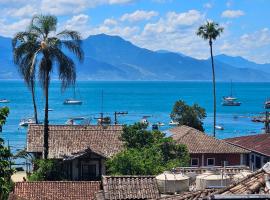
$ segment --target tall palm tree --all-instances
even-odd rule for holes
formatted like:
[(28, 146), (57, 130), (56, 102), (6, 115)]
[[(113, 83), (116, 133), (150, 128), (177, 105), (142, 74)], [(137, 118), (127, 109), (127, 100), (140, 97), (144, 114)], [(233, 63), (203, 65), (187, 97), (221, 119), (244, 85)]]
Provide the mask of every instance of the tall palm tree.
[(220, 27), (218, 23), (212, 22), (207, 21), (204, 25), (200, 26), (197, 31), (197, 35), (201, 37), (205, 40), (208, 40), (209, 42), (211, 58), (212, 68), (213, 89), (213, 101), (214, 117), (213, 132), (214, 138), (216, 135), (216, 94), (215, 75), (215, 71), (213, 55), (213, 48), (212, 50), (213, 41), (217, 39), (218, 36), (220, 36), (224, 29), (222, 28), (224, 27)]
[[(23, 52), (18, 54), (18, 60), (30, 60), (32, 69), (36, 69), (40, 83), (44, 91), (45, 99), (44, 133), (43, 150), (43, 158), (48, 159), (48, 148), (49, 126), (48, 114), (49, 102), (49, 87), (51, 74), (54, 68), (58, 68), (57, 71), (62, 84), (62, 92), (67, 87), (75, 84), (76, 78), (76, 73), (75, 64), (73, 60), (65, 54), (64, 50), (68, 50), (76, 56), (82, 62), (84, 55), (81, 45), (81, 37), (78, 32), (70, 30), (64, 30), (56, 34), (57, 19), (55, 16), (49, 15), (35, 15), (32, 19), (29, 27), (27, 31), (21, 34), (23, 38), (27, 38), (29, 35), (33, 38), (33, 42), (30, 43), (20, 39), (15, 48), (17, 52)], [(29, 56), (29, 59), (24, 58)]]
[[(35, 95), (35, 70), (36, 72), (35, 66), (32, 61), (36, 58), (34, 56), (35, 54), (33, 53), (37, 47), (35, 45), (36, 37), (29, 32), (20, 32), (15, 35), (15, 36), (12, 41), (13, 51), (14, 63), (19, 66), (18, 67), (20, 73), (31, 92), (33, 105), (34, 109), (34, 118), (36, 123), (38, 123), (38, 118), (36, 102)], [(19, 44), (24, 44), (24, 48), (17, 48), (15, 47)]]

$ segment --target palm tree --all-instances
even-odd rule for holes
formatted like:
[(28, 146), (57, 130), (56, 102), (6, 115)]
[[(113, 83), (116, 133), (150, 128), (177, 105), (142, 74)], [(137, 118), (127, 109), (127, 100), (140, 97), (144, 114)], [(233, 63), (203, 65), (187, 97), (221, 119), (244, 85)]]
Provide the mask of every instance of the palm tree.
[(49, 126), (48, 114), (49, 102), (49, 87), (51, 74), (54, 68), (58, 68), (58, 74), (62, 84), (62, 92), (67, 87), (75, 84), (76, 78), (76, 73), (75, 64), (73, 60), (65, 54), (63, 50), (68, 50), (76, 56), (82, 62), (84, 55), (81, 46), (81, 35), (76, 31), (68, 30), (64, 30), (56, 34), (57, 19), (55, 16), (49, 15), (35, 15), (32, 19), (28, 30), (20, 35), (22, 38), (26, 38), (30, 35), (33, 40), (31, 44), (25, 40), (19, 39), (19, 44), (17, 42), (16, 51), (23, 53), (18, 53), (19, 57), (18, 60), (28, 60), (31, 64), (31, 68), (37, 71), (39, 80), (44, 91), (45, 99), (44, 133), (43, 144), (43, 158), (48, 159), (48, 148)]
[[(34, 109), (34, 118), (36, 123), (38, 123), (38, 118), (36, 102), (35, 97), (35, 70), (36, 72), (35, 65), (32, 61), (35, 59), (34, 55), (35, 49), (39, 48), (35, 45), (36, 37), (29, 32), (20, 32), (15, 35), (15, 36), (12, 41), (13, 51), (14, 63), (19, 66), (18, 67), (20, 73), (31, 92), (33, 105)], [(17, 48), (15, 47), (19, 44), (23, 44), (23, 48)]]
[(220, 27), (218, 23), (212, 22), (207, 21), (204, 25), (200, 26), (197, 31), (197, 35), (201, 37), (205, 40), (208, 40), (209, 42), (211, 58), (212, 68), (213, 87), (213, 99), (214, 117), (213, 134), (215, 138), (216, 132), (215, 134), (216, 124), (216, 94), (215, 75), (215, 71), (212, 46), (213, 45), (213, 41), (217, 39), (218, 36), (220, 36), (224, 29), (222, 28), (224, 27)]

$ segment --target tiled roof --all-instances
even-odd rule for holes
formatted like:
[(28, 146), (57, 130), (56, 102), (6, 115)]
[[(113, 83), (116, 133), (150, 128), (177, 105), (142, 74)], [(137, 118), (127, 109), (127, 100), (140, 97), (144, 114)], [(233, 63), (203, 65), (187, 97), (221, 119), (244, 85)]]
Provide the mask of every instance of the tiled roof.
[(27, 200), (90, 200), (94, 199), (95, 195), (100, 189), (100, 182), (94, 181), (82, 181), (78, 182), (68, 181), (63, 182), (57, 181), (51, 182), (43, 181), (41, 182), (20, 182), (16, 183), (13, 193), (10, 197), (16, 200), (20, 200), (21, 198)]
[(213, 193), (216, 190), (212, 189), (205, 189), (207, 190), (192, 192), (184, 192), (180, 194), (173, 195), (169, 195), (161, 197), (160, 200), (195, 200), (202, 199)]
[(97, 199), (99, 200), (103, 199), (107, 200), (126, 199), (157, 199), (160, 197), (157, 182), (154, 176), (103, 176), (102, 183), (103, 181), (103, 190), (102, 192), (97, 194)]
[(257, 135), (253, 135), (238, 137), (231, 138), (225, 139), (225, 141), (243, 148), (247, 149), (251, 151), (257, 152), (264, 155), (269, 156), (270, 156), (270, 147), (269, 149), (270, 141), (270, 134), (259, 134)]
[[(108, 126), (90, 125), (85, 126), (75, 125), (49, 125), (49, 158), (65, 158), (74, 156), (74, 154), (83, 152), (90, 149), (92, 151), (105, 157), (110, 157), (117, 153), (121, 151), (123, 147), (123, 142), (119, 139), (122, 133), (123, 127), (119, 125)], [(43, 125), (30, 125), (29, 128), (27, 138), (27, 152), (42, 152), (43, 146)]]
[(249, 151), (244, 149), (227, 143), (221, 140), (217, 139), (202, 132), (193, 128), (186, 126), (178, 126), (169, 130), (172, 135), (172, 137), (177, 143), (186, 145), (190, 153), (223, 153), (221, 154), (226, 153), (232, 154), (239, 153), (249, 153)]

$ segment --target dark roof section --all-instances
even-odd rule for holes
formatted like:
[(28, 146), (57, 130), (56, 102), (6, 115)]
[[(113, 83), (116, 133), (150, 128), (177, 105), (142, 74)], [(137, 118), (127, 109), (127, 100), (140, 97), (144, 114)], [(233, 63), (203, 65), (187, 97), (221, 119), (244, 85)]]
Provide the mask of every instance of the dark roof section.
[(249, 151), (239, 147), (227, 143), (221, 140), (217, 139), (202, 132), (193, 128), (186, 126), (178, 126), (169, 130), (172, 135), (172, 137), (177, 143), (186, 145), (190, 153), (211, 153), (222, 154), (226, 153), (231, 154), (245, 153), (249, 153)]
[(168, 195), (160, 198), (160, 199), (165, 200), (196, 200), (200, 199), (200, 200), (205, 198), (209, 195), (213, 193), (216, 190), (212, 189), (204, 189), (206, 190), (198, 191), (188, 192), (184, 192), (180, 194), (172, 195)]
[(101, 183), (96, 181), (82, 181), (78, 182), (70, 181), (43, 181), (39, 182), (19, 182), (15, 183), (15, 187), (13, 193), (9, 196), (15, 200), (25, 199), (30, 200), (67, 200), (91, 200), (95, 198), (95, 193), (99, 191)]
[(233, 144), (246, 149), (265, 155), (270, 157), (270, 134), (259, 134), (257, 135), (253, 135), (237, 137), (225, 139), (225, 141), (231, 144)]
[(108, 200), (125, 199), (158, 199), (160, 196), (158, 188), (157, 182), (154, 176), (103, 176), (102, 183), (103, 181), (103, 191), (97, 194), (96, 198), (99, 200), (104, 199)]
[[(49, 158), (63, 158), (67, 159), (70, 157), (76, 157), (76, 154), (82, 154), (90, 151), (100, 155), (107, 158), (112, 156), (119, 152), (123, 149), (123, 143), (120, 139), (123, 129), (123, 127), (119, 125), (106, 126), (92, 125), (83, 126), (79, 125), (49, 125)], [(42, 152), (43, 146), (43, 125), (30, 125), (29, 128), (27, 138), (27, 152)]]

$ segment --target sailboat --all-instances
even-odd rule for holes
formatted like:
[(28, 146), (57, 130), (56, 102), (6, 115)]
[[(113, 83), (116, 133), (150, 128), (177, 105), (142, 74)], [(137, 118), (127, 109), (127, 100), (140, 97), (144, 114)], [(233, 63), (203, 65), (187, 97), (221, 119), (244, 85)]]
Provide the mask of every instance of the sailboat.
[(73, 98), (66, 99), (63, 103), (65, 105), (82, 105), (83, 102), (81, 100), (77, 99), (76, 100), (75, 86), (74, 89)]
[(229, 96), (224, 96), (223, 99), (222, 105), (225, 106), (240, 106), (241, 104), (241, 102), (238, 102), (236, 96), (235, 98), (232, 94), (232, 80), (231, 83), (231, 92)]

